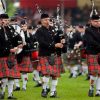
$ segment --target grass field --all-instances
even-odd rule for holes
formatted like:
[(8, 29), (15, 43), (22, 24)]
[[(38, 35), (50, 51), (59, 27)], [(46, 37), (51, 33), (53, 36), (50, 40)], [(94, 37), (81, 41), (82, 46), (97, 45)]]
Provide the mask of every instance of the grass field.
[[(89, 86), (89, 82), (85, 80), (85, 76), (81, 76), (75, 79), (76, 78), (73, 78), (69, 79), (68, 77), (68, 73), (65, 74), (64, 73), (60, 79), (59, 78), (59, 83), (57, 89), (57, 93), (59, 97), (60, 98), (55, 98), (51, 99), (48, 94), (48, 98), (42, 98), (41, 95), (41, 88), (36, 88), (34, 87), (35, 83), (35, 82), (32, 81), (32, 74), (29, 74), (29, 80), (27, 85), (27, 89), (26, 91), (22, 91), (22, 90), (18, 92), (14, 92), (14, 96), (18, 98), (18, 100), (100, 100), (100, 97), (88, 97), (87, 94)], [(7, 98), (7, 93), (6, 96), (5, 98)], [(22, 85), (22, 82), (21, 83)]]

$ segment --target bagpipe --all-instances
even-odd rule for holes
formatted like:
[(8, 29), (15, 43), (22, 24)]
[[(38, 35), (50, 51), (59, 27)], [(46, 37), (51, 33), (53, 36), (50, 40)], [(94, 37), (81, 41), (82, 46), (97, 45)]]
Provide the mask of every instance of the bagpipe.
[[(55, 33), (58, 33), (56, 32), (60, 30), (61, 31), (62, 30), (63, 32), (63, 27), (61, 26), (63, 21), (62, 20), (60, 14), (60, 10), (61, 12), (60, 8), (60, 4), (58, 4), (57, 7), (57, 12), (56, 10), (57, 14), (56, 18), (52, 16), (51, 15), (50, 20), (53, 24), (53, 26), (52, 26), (54, 30)], [(45, 12), (41, 10), (38, 4), (34, 5), (36, 6), (37, 10), (40, 15), (41, 16), (44, 12), (45, 14)], [(60, 35), (61, 37), (62, 32)]]
[[(5, 47), (3, 48), (6, 48), (8, 51), (5, 51), (5, 49), (4, 50), (6, 55), (7, 54), (8, 55), (7, 60), (8, 61), (6, 61), (9, 69), (11, 69), (16, 65), (15, 56), (16, 58), (17, 49), (20, 47), (17, 47), (21, 44), (17, 42), (20, 41), (21, 37), (16, 35), (15, 35), (13, 27), (12, 30), (11, 28), (8, 24), (9, 29), (10, 31), (11, 29), (11, 33), (9, 33), (10, 37), (7, 36), (7, 32), (4, 26), (3, 27), (5, 38), (5, 40), (4, 44), (5, 42)], [(16, 47), (16, 52), (12, 53), (13, 52), (8, 52), (12, 49), (15, 49)]]
[(21, 44), (22, 44), (22, 39), (20, 35), (15, 31), (13, 27), (8, 24), (9, 25), (7, 25), (11, 33), (10, 32), (10, 36), (11, 34), (10, 39), (7, 35), (7, 31), (5, 27), (6, 26), (2, 26), (4, 31), (5, 39), (6, 43), (9, 49), (10, 47), (10, 49), (16, 47)]
[(19, 33), (14, 29), (12, 29), (14, 34), (13, 35), (13, 40), (17, 46), (18, 45), (23, 44), (23, 41), (21, 35), (20, 37), (20, 33)]
[(63, 14), (64, 16), (63, 11), (63, 10), (65, 10), (60, 8), (60, 4), (57, 5), (56, 14), (56, 18), (54, 17), (51, 18), (54, 26), (53, 25), (55, 32), (55, 33), (59, 35), (60, 41), (62, 38), (63, 40), (65, 36), (64, 29), (64, 23)]
[[(66, 38), (65, 37), (64, 30), (63, 22), (65, 22), (61, 20), (64, 20), (60, 14), (62, 14), (62, 12), (60, 8), (60, 4), (57, 5), (56, 14), (57, 14), (56, 17), (52, 16), (50, 18), (50, 23), (52, 23), (52, 27), (50, 24), (50, 29), (51, 27), (53, 34), (54, 32), (53, 36), (54, 36), (56, 40), (54, 40), (51, 44), (52, 44), (56, 41), (56, 43), (60, 43), (62, 39)], [(37, 3), (36, 6), (37, 10), (40, 15), (44, 13), (40, 8)], [(64, 42), (63, 44), (65, 44)], [(63, 10), (64, 10), (64, 9), (63, 8)]]
[[(54, 26), (55, 31), (56, 35), (55, 33), (56, 41), (56, 43), (62, 43), (63, 44), (63, 48), (61, 48), (61, 54), (62, 53), (66, 53), (67, 51), (67, 40), (66, 42), (67, 36), (64, 32), (64, 25), (65, 25), (63, 16), (64, 16), (63, 12), (64, 14), (63, 10), (65, 9), (60, 8), (60, 4), (58, 4), (57, 6), (56, 15), (57, 13), (56, 18), (53, 18)], [(58, 50), (59, 52), (60, 50), (60, 49)]]
[(92, 10), (90, 14), (90, 19), (94, 13), (95, 14), (97, 15), (98, 13), (95, 7), (95, 3), (94, 0), (90, 0), (91, 2), (91, 8)]
[(35, 5), (39, 14), (42, 15), (43, 12), (40, 8), (38, 4)]

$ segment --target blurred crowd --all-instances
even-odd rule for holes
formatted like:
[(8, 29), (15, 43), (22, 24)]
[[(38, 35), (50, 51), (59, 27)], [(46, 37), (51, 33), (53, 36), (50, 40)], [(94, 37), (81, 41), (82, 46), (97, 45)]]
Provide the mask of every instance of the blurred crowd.
[[(82, 8), (77, 7), (75, 8), (65, 8), (64, 13), (65, 24), (72, 25), (76, 25), (81, 23), (81, 24), (85, 25), (88, 20), (90, 15), (89, 12), (91, 11), (91, 7), (87, 5), (86, 5)], [(33, 11), (33, 10), (29, 8), (25, 9), (20, 9), (22, 8), (18, 9), (17, 8), (16, 14), (17, 12), (18, 16), (22, 17), (20, 18), (27, 17), (28, 19), (30, 20), (28, 20), (30, 24), (34, 25), (35, 24), (35, 20), (36, 22), (40, 17), (40, 16), (37, 10), (34, 12)], [(56, 17), (57, 13), (56, 9), (54, 10), (49, 10), (43, 9), (42, 8), (43, 12), (48, 12), (50, 16), (52, 16)], [(100, 12), (97, 6), (96, 8), (99, 14), (99, 12)]]

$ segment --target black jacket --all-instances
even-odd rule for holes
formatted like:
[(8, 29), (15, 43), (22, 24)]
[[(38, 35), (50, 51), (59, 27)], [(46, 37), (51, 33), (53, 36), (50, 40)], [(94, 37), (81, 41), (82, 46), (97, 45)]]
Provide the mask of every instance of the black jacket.
[(43, 26), (37, 30), (36, 35), (37, 40), (39, 44), (39, 56), (50, 56), (52, 52), (53, 54), (55, 51), (55, 47), (54, 36), (52, 36), (53, 34), (51, 33), (53, 33), (51, 29), (47, 29), (47, 28)]
[(100, 53), (100, 28), (98, 28), (91, 26), (92, 27), (88, 27), (85, 32), (84, 38), (84, 42), (86, 45), (86, 50), (87, 54), (91, 54), (95, 55), (99, 53)]
[(18, 35), (15, 35), (15, 31), (13, 27), (11, 26), (6, 26), (4, 27), (0, 27), (0, 57), (5, 57), (9, 56), (10, 52), (10, 49), (15, 47), (19, 45), (19, 43), (17, 43), (23, 39)]

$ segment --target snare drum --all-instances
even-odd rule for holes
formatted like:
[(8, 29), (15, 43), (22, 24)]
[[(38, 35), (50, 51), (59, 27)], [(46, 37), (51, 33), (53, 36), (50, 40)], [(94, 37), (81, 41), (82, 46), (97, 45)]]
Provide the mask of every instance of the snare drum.
[(32, 51), (31, 54), (31, 58), (32, 62), (37, 61), (38, 61), (38, 51), (36, 50), (37, 51)]

